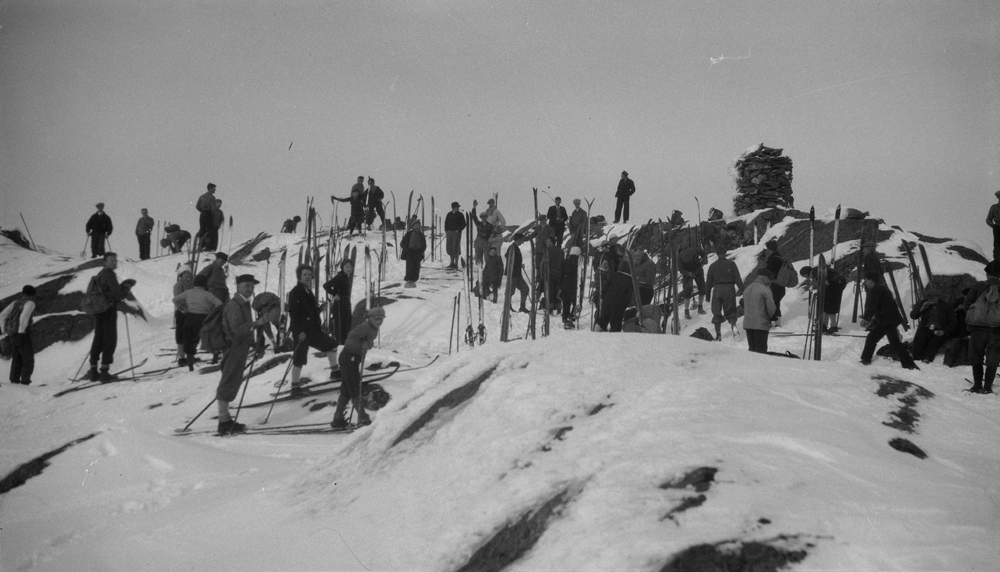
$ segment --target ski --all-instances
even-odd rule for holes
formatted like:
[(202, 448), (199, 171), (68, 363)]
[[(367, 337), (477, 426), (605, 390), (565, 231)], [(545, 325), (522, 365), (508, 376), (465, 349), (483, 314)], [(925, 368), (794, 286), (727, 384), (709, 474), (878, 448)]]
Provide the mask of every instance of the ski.
[(932, 274), (927, 253), (923, 243), (918, 243), (919, 250), (924, 266), (927, 278), (927, 286), (932, 286), (934, 279), (934, 275)]
[(467, 263), (464, 258), (460, 257), (459, 261), (463, 275), (464, 288), (467, 301), (467, 326), (465, 336), (465, 343), (473, 347), (476, 345), (476, 335), (473, 328), (472, 321), (471, 290), (472, 268), (471, 264)]
[(902, 324), (904, 331), (908, 331), (910, 328), (908, 317), (903, 304), (894, 276), (894, 272), (886, 266), (884, 272), (888, 275), (892, 288), (897, 307), (903, 320)]
[[(383, 370), (391, 367), (393, 373), (405, 373), (424, 369), (430, 366), (436, 362), (440, 356), (435, 356), (431, 361), (423, 365), (411, 367), (401, 367), (398, 362), (390, 362), (382, 371), (376, 370), (368, 370), (372, 373), (362, 375), (363, 384), (376, 377), (382, 375), (387, 372)], [(336, 376), (336, 379), (331, 379), (312, 383), (302, 386), (307, 391), (317, 388), (341, 383), (341, 376), (339, 370), (331, 373), (331, 376)], [(271, 397), (281, 397), (291, 395), (293, 390), (287, 389), (271, 394)]]
[(181, 432), (177, 431), (172, 432), (174, 436), (218, 436), (233, 437), (241, 435), (298, 435), (321, 434), (350, 434), (361, 427), (353, 424), (345, 428), (339, 429), (332, 428), (329, 422), (322, 423), (295, 424), (280, 426), (247, 427), (244, 432), (221, 435), (215, 430), (211, 429)]
[[(320, 384), (315, 384), (305, 391), (295, 392), (273, 398), (260, 402), (249, 404), (244, 404), (242, 408), (252, 408), (268, 406), (274, 403), (280, 403), (313, 397), (328, 394), (339, 390), (343, 381), (331, 381), (319, 389)], [(399, 371), (400, 367), (396, 366), (392, 370), (364, 379), (360, 382), (364, 385), (383, 381), (389, 378)]]
[(516, 243), (511, 242), (506, 253), (507, 265), (505, 269), (504, 300), (501, 317), (501, 324), (500, 339), (503, 343), (509, 341), (510, 317), (510, 306), (513, 287), (512, 284), (513, 277), (514, 255), (513, 248), (517, 248)]
[(903, 240), (903, 247), (909, 262), (911, 274), (911, 284), (918, 298), (922, 300), (925, 296), (924, 292), (925, 286), (921, 278), (920, 271), (912, 251), (912, 248), (907, 240)]
[(830, 261), (829, 262), (829, 268), (836, 268), (836, 257), (839, 240), (839, 230), (841, 214), (841, 205), (838, 204), (835, 213), (833, 237), (833, 243)]
[(115, 372), (110, 375), (119, 379), (104, 382), (100, 381), (93, 381), (85, 382), (84, 384), (72, 387), (54, 394), (53, 397), (57, 397), (92, 387), (124, 381), (133, 381), (133, 377), (125, 378), (120, 378), (122, 374), (128, 373), (143, 366), (148, 360), (148, 358), (143, 358), (138, 364)]
[(812, 359), (819, 362), (822, 358), (823, 322), (823, 307), (827, 269), (827, 265), (823, 254), (819, 254), (815, 302), (815, 318), (813, 327), (814, 331), (814, 351)]
[(862, 222), (862, 227), (859, 237), (857, 259), (856, 275), (854, 289), (854, 295), (852, 319), (852, 323), (857, 323), (860, 298), (861, 294), (861, 283), (863, 271), (863, 250), (865, 230), (865, 226)]

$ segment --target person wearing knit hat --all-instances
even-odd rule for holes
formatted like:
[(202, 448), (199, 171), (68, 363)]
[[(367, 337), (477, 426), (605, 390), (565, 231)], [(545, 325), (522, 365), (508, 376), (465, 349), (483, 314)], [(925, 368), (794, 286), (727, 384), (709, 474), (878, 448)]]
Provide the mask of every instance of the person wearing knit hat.
[(1000, 260), (1000, 189), (994, 193), (998, 201), (990, 206), (986, 220), (986, 224), (991, 228), (993, 235), (993, 260)]
[(100, 202), (95, 205), (98, 210), (88, 220), (85, 229), (91, 245), (92, 258), (102, 257), (106, 251), (105, 245), (113, 231), (113, 224), (111, 219), (104, 211), (104, 203)]
[(750, 352), (767, 353), (770, 324), (770, 318), (774, 313), (776, 305), (770, 285), (776, 275), (770, 270), (765, 268), (758, 272), (757, 279), (746, 287), (743, 295), (744, 309), (743, 327), (746, 332), (746, 338)]
[[(87, 375), (91, 381), (110, 382), (117, 378), (108, 371), (114, 359), (118, 338), (117, 322), (118, 306), (128, 296), (135, 281), (131, 279), (119, 283), (115, 270), (118, 266), (116, 253), (106, 252), (104, 256), (104, 266), (94, 279), (96, 287), (101, 294), (106, 307), (94, 315), (94, 333), (89, 357), (90, 369)], [(100, 371), (97, 370), (100, 363)]]
[(901, 341), (897, 328), (904, 322), (895, 298), (885, 284), (879, 282), (880, 273), (869, 271), (864, 274), (864, 285), (867, 291), (867, 297), (863, 314), (860, 322), (868, 331), (861, 359), (862, 365), (869, 365), (874, 355), (877, 343), (885, 336), (892, 350), (896, 353), (903, 368), (908, 369), (918, 369), (911, 356)]
[(634, 182), (630, 179), (626, 171), (622, 171), (615, 196), (616, 198), (616, 203), (614, 223), (618, 224), (620, 220), (627, 224), (629, 217), (629, 204), (630, 198), (636, 191)]
[(367, 353), (374, 345), (385, 317), (385, 310), (381, 307), (374, 307), (365, 312), (366, 320), (351, 329), (338, 359), (343, 379), (331, 427), (336, 430), (348, 430), (351, 426), (349, 420), (345, 415), (347, 405), (351, 401), (358, 414), (357, 428), (372, 424), (365, 410), (361, 385), (361, 368)]
[(9, 379), (12, 384), (30, 385), (34, 366), (34, 351), (30, 327), (36, 306), (34, 300), (37, 291), (32, 285), (25, 285), (22, 289), (22, 297), (8, 305), (0, 314), (0, 334), (5, 336), (11, 347), (12, 356)]

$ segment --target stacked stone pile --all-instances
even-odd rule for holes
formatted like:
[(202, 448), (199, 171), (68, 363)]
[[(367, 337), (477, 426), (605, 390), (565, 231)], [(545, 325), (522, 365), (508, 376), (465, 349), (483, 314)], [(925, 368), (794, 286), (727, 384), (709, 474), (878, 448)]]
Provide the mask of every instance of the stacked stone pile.
[(735, 170), (736, 193), (733, 200), (735, 216), (740, 216), (760, 209), (779, 207), (790, 208), (794, 206), (791, 184), (792, 178), (792, 162), (790, 158), (782, 155), (782, 149), (773, 149), (760, 144), (757, 149), (745, 153), (737, 159), (734, 166)]

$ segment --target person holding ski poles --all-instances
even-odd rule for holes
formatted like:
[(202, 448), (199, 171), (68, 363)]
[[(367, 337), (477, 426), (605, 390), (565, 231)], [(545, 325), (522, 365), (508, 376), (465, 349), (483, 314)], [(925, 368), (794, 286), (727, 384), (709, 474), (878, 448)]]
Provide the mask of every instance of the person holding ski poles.
[(361, 370), (367, 351), (373, 348), (386, 314), (383, 307), (373, 307), (365, 313), (366, 320), (351, 330), (340, 354), (339, 363), (342, 374), (342, 384), (331, 426), (334, 430), (344, 430), (351, 427), (345, 416), (345, 412), (348, 402), (352, 402), (358, 413), (358, 427), (370, 425), (371, 421), (364, 408)]
[(250, 348), (254, 340), (254, 330), (268, 321), (263, 317), (253, 320), (251, 305), (255, 285), (259, 283), (251, 274), (243, 274), (236, 278), (237, 291), (233, 298), (226, 302), (222, 311), (222, 322), (225, 338), (229, 343), (223, 351), (221, 376), (216, 395), (218, 410), (218, 434), (223, 435), (245, 432), (246, 426), (233, 420), (229, 408), (230, 404), (237, 396), (244, 379), (243, 374)]
[(290, 290), (288, 298), (289, 316), (289, 327), (295, 346), (291, 371), (291, 391), (297, 392), (302, 390), (304, 383), (301, 378), (302, 367), (307, 363), (308, 351), (310, 347), (326, 353), (332, 373), (337, 367), (335, 359), (337, 342), (322, 331), (322, 320), (320, 316), (320, 307), (312, 290), (314, 279), (314, 272), (311, 265), (301, 264), (296, 269), (297, 285)]
[(324, 291), (331, 297), (334, 325), (332, 325), (330, 331), (339, 344), (346, 340), (352, 325), (352, 310), (351, 297), (354, 265), (351, 260), (346, 258), (340, 262), (340, 271), (330, 280), (323, 285)]

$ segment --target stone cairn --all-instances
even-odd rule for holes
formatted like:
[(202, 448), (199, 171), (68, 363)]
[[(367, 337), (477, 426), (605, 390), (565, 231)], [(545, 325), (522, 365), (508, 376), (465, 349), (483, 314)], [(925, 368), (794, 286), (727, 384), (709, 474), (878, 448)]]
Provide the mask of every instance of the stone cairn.
[(794, 204), (791, 185), (792, 177), (792, 162), (790, 158), (782, 155), (783, 150), (770, 148), (760, 144), (757, 149), (744, 153), (734, 163), (736, 191), (733, 201), (735, 215), (740, 216), (761, 209), (779, 207), (792, 208)]

